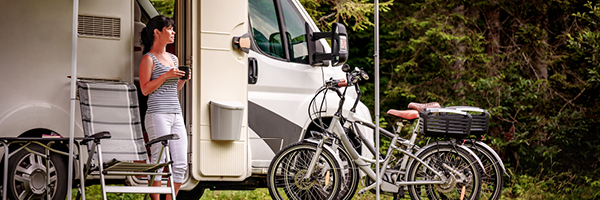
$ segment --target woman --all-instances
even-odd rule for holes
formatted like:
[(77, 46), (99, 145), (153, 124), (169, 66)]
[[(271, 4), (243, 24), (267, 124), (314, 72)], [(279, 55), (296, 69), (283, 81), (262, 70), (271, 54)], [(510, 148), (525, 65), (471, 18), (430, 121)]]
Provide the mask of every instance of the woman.
[[(177, 194), (185, 176), (187, 169), (187, 136), (177, 93), (185, 84), (189, 79), (180, 79), (186, 73), (178, 69), (177, 56), (166, 52), (166, 45), (174, 42), (175, 31), (173, 29), (174, 23), (173, 19), (160, 15), (151, 19), (141, 33), (144, 47), (143, 51), (144, 55), (140, 63), (139, 72), (140, 86), (142, 93), (148, 97), (148, 107), (145, 117), (145, 124), (147, 133), (150, 140), (164, 135), (173, 134), (177, 134), (180, 139), (170, 141), (169, 146), (173, 162), (173, 177), (175, 193)], [(156, 162), (159, 156), (161, 145), (160, 143), (155, 143), (150, 147), (151, 151), (151, 162)], [(160, 186), (160, 182), (161, 176), (156, 176), (153, 186)], [(159, 194), (151, 194), (152, 200), (159, 200)], [(163, 163), (166, 156), (162, 154), (161, 161)], [(166, 199), (171, 199), (169, 194)]]

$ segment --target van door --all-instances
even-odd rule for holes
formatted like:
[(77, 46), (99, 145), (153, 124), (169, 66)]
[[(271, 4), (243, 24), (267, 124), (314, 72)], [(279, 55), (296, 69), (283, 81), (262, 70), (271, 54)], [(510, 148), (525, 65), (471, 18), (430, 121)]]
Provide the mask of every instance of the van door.
[(253, 173), (261, 173), (267, 170), (256, 171), (257, 168), (267, 168), (274, 155), (283, 147), (302, 139), (302, 130), (308, 119), (307, 105), (315, 90), (323, 84), (323, 76), (330, 77), (330, 68), (313, 67), (308, 64), (308, 56), (307, 43), (305, 39), (305, 27), (306, 21), (316, 27), (304, 9), (297, 1), (285, 0), (249, 0), (249, 18), (253, 40), (252, 48), (249, 54), (250, 61), (249, 72), (249, 98), (248, 107), (249, 111), (250, 143), (252, 150), (252, 165), (254, 169)]
[(248, 28), (247, 24), (248, 8), (247, 0), (222, 0), (220, 1), (191, 1), (191, 19), (192, 41), (188, 41), (192, 46), (192, 109), (191, 107), (192, 117), (191, 157), (192, 165), (190, 173), (195, 180), (204, 181), (216, 180), (221, 181), (240, 181), (249, 176), (249, 165), (247, 125), (247, 109), (243, 109), (242, 127), (238, 129), (240, 136), (238, 140), (220, 141), (211, 136), (211, 126), (228, 122), (211, 120), (209, 109), (209, 102), (234, 102), (242, 105), (247, 108), (247, 54), (240, 50), (234, 49), (232, 43), (233, 38), (247, 33)]

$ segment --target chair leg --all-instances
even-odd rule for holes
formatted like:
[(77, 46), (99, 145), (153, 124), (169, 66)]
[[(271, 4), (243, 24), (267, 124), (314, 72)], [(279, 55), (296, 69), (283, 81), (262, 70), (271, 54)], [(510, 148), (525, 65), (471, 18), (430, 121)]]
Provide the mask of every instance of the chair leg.
[[(172, 164), (169, 164), (168, 167), (169, 174), (170, 174), (168, 179), (171, 189), (171, 200), (175, 200), (176, 198), (176, 194), (175, 187), (173, 179), (173, 175)], [(165, 145), (166, 157), (166, 162), (171, 162), (172, 160), (171, 161), (170, 151), (169, 147)]]
[[(169, 171), (169, 187), (171, 187), (171, 200), (175, 200), (177, 195), (176, 196), (175, 189), (175, 185), (173, 181), (173, 164), (167, 165), (167, 167)], [(166, 153), (165, 161), (171, 163), (171, 152), (168, 145), (164, 144), (163, 143), (163, 148)], [(161, 154), (162, 156), (162, 151)]]
[[(79, 188), (78, 195), (80, 195), (83, 197), (82, 200), (85, 200), (85, 178), (86, 176), (84, 174), (84, 165), (82, 159), (83, 151), (80, 144), (78, 143), (76, 143), (76, 145), (79, 151), (78, 160), (79, 160), (80, 178), (80, 186)], [(79, 200), (79, 198), (76, 199)]]
[(100, 180), (101, 184), (102, 194), (103, 200), (107, 200), (106, 189), (105, 179), (104, 174), (103, 162), (101, 146), (99, 141), (98, 140), (97, 147), (98, 158), (99, 170)]
[[(162, 179), (158, 184), (155, 184), (155, 175), (151, 175), (149, 180), (148, 181), (148, 186), (151, 187), (161, 187), (162, 183)], [(156, 199), (156, 196), (158, 195), (159, 198), (157, 199), (160, 199), (160, 195), (157, 194), (146, 194), (144, 198), (144, 200), (147, 200), (148, 197), (151, 197), (151, 199)], [(161, 149), (160, 153), (158, 154), (159, 156), (156, 162), (159, 163), (162, 157), (163, 153), (165, 150), (165, 146), (163, 143), (163, 147)], [(152, 196), (155, 196), (155, 198), (152, 198)]]

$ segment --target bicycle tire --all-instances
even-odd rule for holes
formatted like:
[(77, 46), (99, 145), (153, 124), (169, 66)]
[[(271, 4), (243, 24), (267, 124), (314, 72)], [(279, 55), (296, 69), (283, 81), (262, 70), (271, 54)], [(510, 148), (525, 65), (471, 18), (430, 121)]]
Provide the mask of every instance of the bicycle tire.
[[(446, 144), (442, 143), (429, 146), (417, 153), (417, 157), (433, 168), (440, 171), (445, 176), (447, 180), (444, 184), (428, 185), (412, 185), (408, 186), (409, 193), (412, 199), (464, 199), (474, 200), (478, 199), (481, 187), (481, 178), (479, 165), (471, 155), (466, 151), (451, 144)], [(437, 176), (423, 164), (413, 159), (409, 165), (407, 175), (407, 181), (423, 181), (442, 180)], [(451, 170), (444, 167), (444, 164), (451, 167)]]
[(336, 200), (338, 192), (341, 188), (341, 172), (339, 163), (331, 153), (324, 149), (319, 156), (318, 162), (315, 166), (313, 175), (307, 180), (300, 178), (304, 176), (317, 149), (317, 145), (313, 143), (299, 142), (290, 145), (281, 150), (275, 157), (270, 164), (267, 175), (267, 186), (272, 199), (281, 200), (285, 199), (322, 200)]
[(480, 172), (482, 176), (482, 184), (480, 196), (480, 199), (485, 200), (496, 200), (500, 199), (503, 187), (503, 170), (501, 166), (502, 161), (498, 160), (496, 156), (486, 148), (481, 145), (485, 145), (488, 146), (484, 143), (480, 143), (467, 140), (465, 145), (473, 151), (480, 159), (484, 166), (486, 173)]
[(341, 200), (347, 200), (352, 199), (357, 189), (359, 184), (360, 176), (359, 171), (350, 155), (342, 147), (338, 148), (339, 155), (341, 162), (341, 172), (344, 177), (344, 181), (341, 189), (339, 193), (340, 197), (338, 198)]

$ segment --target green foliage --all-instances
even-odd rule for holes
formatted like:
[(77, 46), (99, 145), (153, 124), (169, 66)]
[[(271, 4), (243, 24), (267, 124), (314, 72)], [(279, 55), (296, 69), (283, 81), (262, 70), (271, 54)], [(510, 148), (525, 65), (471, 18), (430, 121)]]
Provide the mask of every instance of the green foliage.
[[(300, 0), (300, 1), (306, 9), (309, 14), (317, 24), (322, 31), (326, 31), (330, 30), (331, 24), (335, 22), (343, 23), (348, 25), (355, 31), (365, 30), (368, 26), (373, 26), (373, 23), (370, 17), (374, 12), (374, 3), (368, 3), (371, 1), (365, 0)], [(381, 2), (379, 8), (380, 12), (385, 12), (389, 10), (389, 6), (394, 0), (390, 0), (386, 2)]]
[(591, 10), (587, 12), (578, 12), (572, 15), (580, 21), (582, 25), (590, 25), (588, 26), (576, 26), (577, 31), (572, 35), (567, 33), (568, 41), (568, 47), (575, 51), (574, 55), (585, 60), (587, 75), (586, 73), (587, 82), (592, 85), (597, 87), (600, 82), (600, 76), (598, 72), (600, 65), (600, 32), (598, 31), (598, 27), (600, 20), (600, 3), (593, 5), (590, 1), (583, 6)]
[[(514, 175), (508, 182), (507, 196), (511, 198), (540, 199), (560, 198), (565, 199), (592, 199), (597, 198), (597, 179), (587, 182), (584, 177), (599, 177), (598, 165), (600, 161), (600, 135), (598, 127), (600, 116), (600, 75), (600, 3), (557, 0), (512, 1), (508, 0), (483, 1), (429, 0), (410, 0), (392, 2), (387, 11), (381, 13), (380, 34), (380, 55), (381, 116), (391, 123), (393, 119), (384, 113), (389, 109), (405, 109), (408, 102), (427, 102), (436, 101), (445, 106), (467, 105), (480, 107), (489, 111), (492, 117), (486, 141), (497, 151)], [(350, 33), (351, 57), (348, 64), (366, 69), (369, 74), (374, 74), (373, 26), (367, 26)], [(364, 93), (362, 100), (370, 109), (374, 107), (374, 79), (360, 87)], [(309, 6), (309, 14), (313, 10), (323, 11), (323, 7), (313, 9)], [(561, 188), (561, 194), (556, 194), (552, 188)], [(327, 5), (324, 1), (307, 1), (318, 2), (320, 6)], [(573, 177), (568, 184), (560, 185), (562, 181), (568, 181)]]
[(561, 172), (546, 178), (540, 174), (536, 177), (528, 175), (518, 175), (508, 182), (503, 192), (504, 199), (596, 199), (600, 198), (600, 180), (586, 176), (582, 176), (569, 172)]
[(168, 17), (173, 17), (174, 11), (175, 0), (150, 0), (151, 2), (159, 13), (159, 14), (164, 15)]

